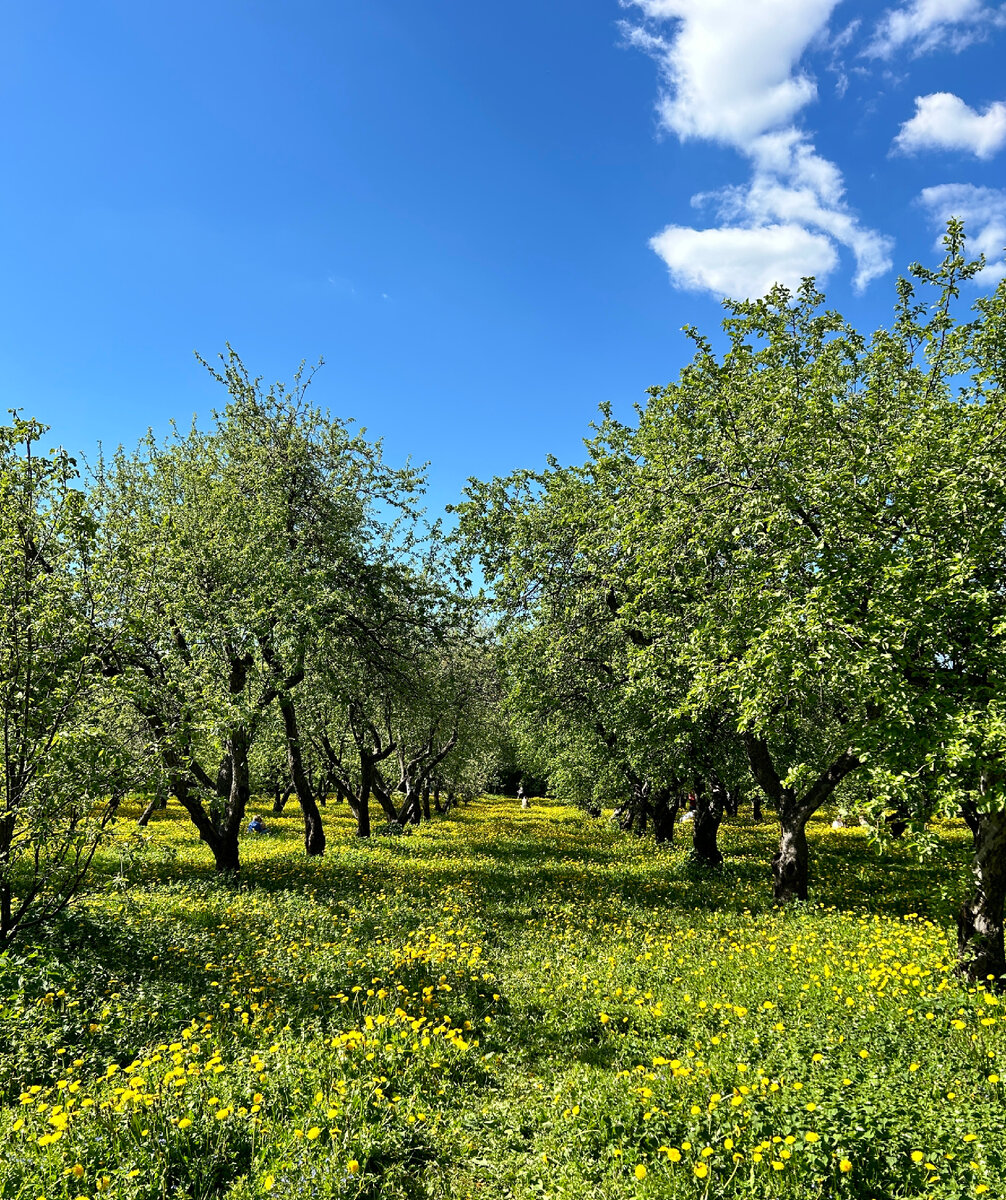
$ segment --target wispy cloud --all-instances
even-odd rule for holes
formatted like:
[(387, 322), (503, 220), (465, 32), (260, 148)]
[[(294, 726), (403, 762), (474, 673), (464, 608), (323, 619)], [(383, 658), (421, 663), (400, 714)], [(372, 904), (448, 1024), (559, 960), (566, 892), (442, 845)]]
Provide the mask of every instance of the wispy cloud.
[(988, 264), (977, 277), (980, 283), (993, 285), (1006, 274), (1006, 190), (956, 183), (925, 188), (918, 198), (942, 234), (948, 218), (955, 217), (963, 221), (971, 251), (984, 254)]
[(979, 114), (953, 93), (942, 92), (915, 98), (916, 111), (913, 117), (904, 123), (894, 141), (895, 148), (908, 154), (923, 150), (947, 150), (968, 152), (981, 159), (989, 159), (1006, 144), (1006, 104), (996, 101)]
[(946, 49), (958, 52), (974, 42), (983, 39), (993, 28), (1006, 26), (1006, 8), (988, 6), (980, 0), (913, 0), (907, 4), (889, 10), (882, 16), (864, 53), (869, 56), (887, 59), (904, 48), (916, 56), (939, 49)]

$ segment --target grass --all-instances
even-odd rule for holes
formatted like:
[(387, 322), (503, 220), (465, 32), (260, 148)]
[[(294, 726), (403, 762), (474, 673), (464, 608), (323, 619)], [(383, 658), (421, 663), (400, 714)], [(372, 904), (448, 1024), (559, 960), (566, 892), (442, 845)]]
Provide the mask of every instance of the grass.
[(1006, 1167), (1003, 1009), (992, 992), (964, 986), (953, 974), (952, 906), (964, 892), (968, 838), (956, 826), (940, 829), (939, 852), (922, 864), (898, 843), (878, 855), (861, 831), (814, 823), (815, 904), (781, 912), (770, 905), (771, 826), (737, 822), (722, 831), (728, 865), (716, 875), (695, 874), (683, 844), (664, 852), (558, 804), (485, 800), (407, 836), (357, 842), (344, 809), (329, 809), (330, 852), (321, 860), (304, 860), (296, 818), (271, 819), (269, 834), (245, 839), (242, 883), (222, 884), (180, 810), (156, 814), (147, 837), (137, 838), (128, 819), (103, 855), (90, 890), (43, 943), (0, 957), (0, 1194), (7, 1200), (106, 1196), (130, 1200), (277, 1197), (893, 1197), (999, 1197)]

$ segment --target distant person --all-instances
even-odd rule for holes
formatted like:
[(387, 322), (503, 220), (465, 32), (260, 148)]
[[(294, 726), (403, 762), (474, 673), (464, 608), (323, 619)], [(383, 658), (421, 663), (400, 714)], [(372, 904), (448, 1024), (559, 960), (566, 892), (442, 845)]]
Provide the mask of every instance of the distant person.
[(517, 797), (521, 802), (522, 809), (527, 809), (529, 806), (529, 801), (527, 796), (525, 793), (522, 782), (518, 785)]
[(265, 823), (259, 815), (254, 815), (251, 820), (248, 826), (248, 831), (254, 833), (266, 833), (266, 828)]

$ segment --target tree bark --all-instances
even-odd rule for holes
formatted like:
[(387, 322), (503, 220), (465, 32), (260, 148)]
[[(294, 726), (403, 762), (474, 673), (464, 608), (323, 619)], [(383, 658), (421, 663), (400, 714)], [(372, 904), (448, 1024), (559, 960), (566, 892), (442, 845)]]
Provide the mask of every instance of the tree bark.
[(712, 781), (708, 789), (703, 781), (697, 779), (695, 787), (696, 800), (693, 825), (693, 855), (696, 860), (706, 866), (715, 867), (722, 865), (723, 856), (718, 846), (718, 830), (723, 817), (724, 789), (717, 779)]
[(272, 809), (272, 815), (276, 816), (280, 816), (284, 813), (285, 806), (289, 798), (293, 793), (293, 788), (289, 786), (283, 786), (278, 784), (274, 790), (274, 799)]
[(679, 794), (668, 789), (658, 789), (654, 794), (651, 803), (655, 839), (657, 844), (673, 843), (676, 818), (680, 807), (680, 798)]
[(752, 773), (761, 790), (776, 804), (780, 825), (780, 841), (772, 862), (775, 899), (780, 902), (807, 899), (809, 880), (809, 850), (806, 838), (806, 822), (832, 794), (845, 777), (861, 765), (860, 759), (850, 750), (843, 751), (819, 775), (802, 797), (797, 797), (793, 788), (784, 786), (774, 764), (767, 741), (762, 737), (749, 733), (743, 736)]
[(369, 838), (371, 834), (371, 827), (369, 807), (369, 788), (362, 788), (355, 806), (355, 812), (357, 823), (357, 836), (361, 838)]
[(782, 806), (779, 813), (780, 838), (777, 850), (772, 860), (775, 900), (784, 903), (796, 900), (806, 901), (808, 895), (809, 873), (809, 850), (806, 835), (806, 822), (810, 815), (795, 804)]
[(647, 828), (649, 812), (649, 783), (637, 783), (633, 784), (633, 807), (634, 831), (637, 837), (642, 837), (645, 833)]
[(154, 812), (159, 806), (159, 796), (155, 793), (150, 800), (137, 822), (138, 826), (145, 828)]
[(1004, 948), (1004, 903), (1006, 899), (1006, 813), (1002, 812), (976, 813), (977, 831), (974, 838), (973, 891), (958, 913), (958, 961), (960, 973), (972, 981), (985, 981), (992, 975), (999, 986), (1006, 975), (1006, 952)]
[(281, 690), (277, 698), (284, 724), (289, 767), (292, 781), (304, 819), (305, 841), (305, 850), (308, 857), (324, 854), (326, 839), (321, 817), (304, 764), (295, 708), (291, 694)]

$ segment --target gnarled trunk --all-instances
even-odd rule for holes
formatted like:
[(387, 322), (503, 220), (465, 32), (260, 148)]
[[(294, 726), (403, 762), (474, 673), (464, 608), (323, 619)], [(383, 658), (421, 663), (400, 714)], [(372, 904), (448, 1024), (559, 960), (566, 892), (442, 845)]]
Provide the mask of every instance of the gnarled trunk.
[(1006, 812), (975, 813), (974, 860), (972, 871), (974, 891), (958, 912), (958, 962), (960, 972), (973, 981), (982, 981), (993, 975), (998, 984), (1006, 974), (1006, 953), (1004, 949), (1004, 903), (1006, 899)]
[(702, 781), (696, 781), (692, 852), (695, 860), (707, 866), (718, 867), (723, 863), (723, 856), (718, 846), (718, 831), (723, 816), (724, 790), (719, 782), (715, 780), (708, 789)]
[(796, 805), (784, 805), (779, 811), (780, 837), (778, 848), (772, 860), (775, 899), (780, 902), (807, 899), (809, 876), (809, 850), (806, 835), (806, 822), (810, 814)]
[(238, 838), (239, 821), (231, 831), (225, 822), (215, 823), (203, 806), (198, 797), (193, 795), (189, 783), (183, 776), (173, 774), (171, 778), (171, 791), (188, 813), (202, 840), (213, 854), (216, 870), (222, 874), (236, 874), (240, 869)]

